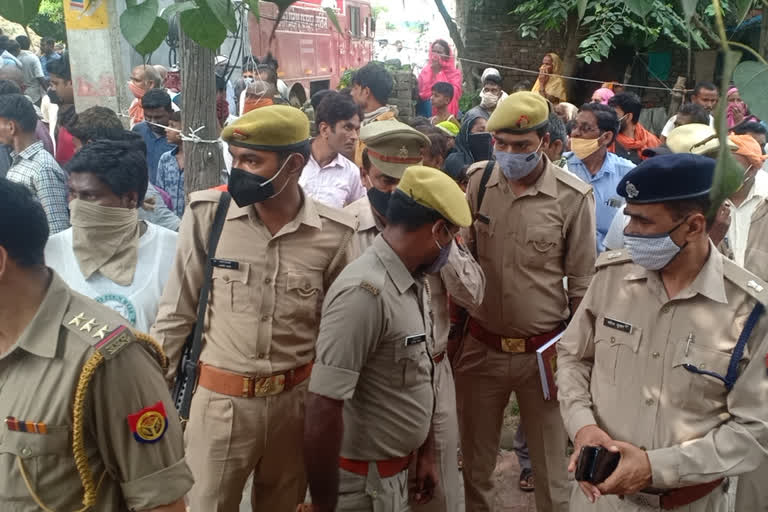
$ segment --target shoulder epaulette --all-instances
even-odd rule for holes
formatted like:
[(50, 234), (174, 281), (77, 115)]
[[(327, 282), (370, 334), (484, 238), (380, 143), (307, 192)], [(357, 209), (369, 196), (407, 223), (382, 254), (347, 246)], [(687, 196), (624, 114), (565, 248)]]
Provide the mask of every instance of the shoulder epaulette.
[(97, 346), (104, 341), (119, 328), (119, 323), (111, 323), (102, 319), (103, 317), (91, 315), (83, 311), (76, 314), (72, 311), (63, 318), (63, 325), (90, 346)]
[(557, 180), (574, 189), (583, 195), (586, 195), (592, 192), (592, 186), (586, 183), (574, 175), (556, 166), (552, 165), (552, 168), (555, 174)]
[(98, 351), (108, 360), (113, 358), (127, 346), (136, 341), (136, 338), (131, 329), (126, 326), (121, 326), (110, 332), (102, 339), (95, 344), (94, 348)]
[(627, 250), (622, 249), (620, 250), (606, 251), (599, 255), (595, 265), (597, 269), (607, 266), (628, 263), (633, 261)]
[(478, 171), (484, 169), (485, 169), (486, 165), (487, 165), (487, 161), (481, 161), (483, 162), (478, 162), (474, 163), (468, 168), (466, 172), (466, 176), (469, 178), (470, 177)]
[(361, 281), (359, 285), (359, 287), (371, 293), (372, 295), (377, 296), (380, 294), (380, 289), (375, 286), (369, 282), (367, 281)]
[(724, 277), (729, 280), (746, 293), (762, 304), (768, 307), (768, 284), (747, 270), (741, 267), (730, 259), (722, 257)]
[(189, 206), (192, 206), (198, 203), (209, 202), (218, 203), (222, 192), (219, 190), (211, 189), (206, 190), (198, 191), (192, 193), (190, 196)]
[(322, 217), (326, 218), (356, 231), (358, 223), (356, 216), (347, 211), (331, 207), (317, 201), (314, 202), (318, 214)]

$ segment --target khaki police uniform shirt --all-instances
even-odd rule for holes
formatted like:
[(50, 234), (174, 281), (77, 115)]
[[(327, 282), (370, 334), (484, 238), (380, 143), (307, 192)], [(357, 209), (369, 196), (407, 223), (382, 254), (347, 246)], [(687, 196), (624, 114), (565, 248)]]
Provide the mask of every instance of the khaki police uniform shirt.
[(748, 236), (744, 265), (746, 269), (753, 273), (762, 279), (768, 282), (768, 199), (763, 199), (753, 213)]
[[(485, 277), (482, 270), (467, 249), (454, 241), (447, 261), (439, 275), (431, 274), (427, 276), (435, 327), (434, 345), (430, 351), (435, 357), (446, 350), (450, 328), (450, 318), (448, 298), (472, 311), (482, 303), (485, 290)], [(354, 215), (358, 221), (358, 229), (350, 245), (349, 255), (352, 260), (358, 257), (369, 247), (384, 227), (374, 214), (368, 198), (364, 197), (347, 206), (345, 210)]]
[[(20, 472), (23, 465), (33, 490), (49, 509), (59, 511), (79, 510), (82, 506), (83, 491), (73, 457), (73, 407), (75, 391), (82, 368), (94, 351), (94, 345), (111, 331), (121, 326), (126, 321), (112, 310), (71, 290), (54, 272), (45, 298), (33, 319), (12, 348), (0, 357), (0, 415), (27, 422), (44, 423), (47, 433), (22, 432), (3, 424), (0, 438), (0, 511), (39, 511)], [(96, 371), (89, 387), (84, 410), (85, 452), (96, 484), (103, 475), (94, 511), (113, 511), (144, 510), (172, 503), (183, 497), (192, 486), (192, 475), (185, 461), (181, 428), (158, 362), (139, 342), (134, 341), (107, 359)], [(127, 417), (161, 401), (168, 417), (167, 431), (154, 443), (143, 443), (134, 439)]]
[[(468, 171), (471, 175), (467, 194), (474, 220), (472, 227), (462, 231), (467, 243), (476, 250), (475, 254), (488, 282), (483, 305), (471, 315), (488, 330), (501, 336), (528, 337), (554, 331), (570, 317), (569, 298), (582, 298), (594, 272), (595, 252), (595, 203), (591, 187), (572, 175), (555, 166), (544, 156), (546, 167), (539, 180), (520, 197), (516, 197), (497, 164), (488, 181), (482, 205), (478, 212), (478, 192), (486, 162), (475, 163)], [(564, 276), (568, 284), (567, 296), (563, 284)]]
[[(200, 360), (215, 367), (246, 375), (265, 376), (288, 371), (308, 363), (314, 358), (314, 347), (324, 293), (345, 263), (347, 245), (354, 231), (354, 219), (341, 211), (322, 205), (304, 194), (304, 202), (297, 216), (273, 236), (259, 218), (253, 206), (241, 208), (231, 202), (215, 255), (216, 259), (225, 261), (214, 268), (204, 334), (204, 345)], [(159, 306), (158, 316), (151, 332), (162, 345), (170, 360), (168, 379), (173, 377), (186, 339), (193, 331), (196, 320), (199, 291), (203, 283), (208, 239), (221, 192), (208, 190), (193, 194), (179, 232), (176, 257)]]
[(317, 345), (317, 356), (309, 384), (309, 391), (336, 400), (344, 400), (344, 428), (341, 455), (349, 459), (373, 461), (405, 456), (419, 448), (425, 440), (430, 428), (434, 402), (434, 394), (432, 381), (433, 367), (430, 351), (433, 335), (428, 299), (422, 282), (416, 280), (380, 235), (363, 255), (345, 268), (332, 286), (325, 301)]
[(764, 313), (752, 333), (739, 365), (741, 374), (729, 393), (723, 382), (713, 377), (689, 372), (682, 365), (693, 365), (702, 370), (726, 376), (731, 355), (748, 316), (758, 301), (768, 301), (768, 285), (721, 255), (711, 243), (710, 257), (692, 284), (670, 301), (658, 272), (648, 271), (632, 263), (625, 250), (602, 253), (594, 280), (558, 346), (557, 384), (562, 415), (571, 439), (585, 425), (596, 424), (614, 438), (647, 449), (654, 487), (671, 488), (705, 482), (750, 471), (763, 461), (768, 431), (768, 379), (765, 374), (765, 358), (768, 351), (768, 318)]

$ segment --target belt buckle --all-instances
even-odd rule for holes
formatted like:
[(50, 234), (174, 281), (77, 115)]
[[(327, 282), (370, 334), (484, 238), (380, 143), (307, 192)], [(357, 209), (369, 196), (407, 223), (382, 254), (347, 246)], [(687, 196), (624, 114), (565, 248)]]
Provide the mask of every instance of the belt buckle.
[(632, 495), (625, 495), (625, 499), (629, 501), (634, 504), (641, 506), (654, 508), (661, 511), (661, 502), (662, 494), (655, 494), (644, 492), (639, 492)]
[(513, 338), (501, 337), (501, 348), (502, 352), (509, 353), (524, 353), (526, 350), (526, 338)]
[(268, 377), (259, 378), (253, 380), (253, 396), (270, 396), (278, 394), (284, 391), (286, 379), (285, 374), (281, 374)]

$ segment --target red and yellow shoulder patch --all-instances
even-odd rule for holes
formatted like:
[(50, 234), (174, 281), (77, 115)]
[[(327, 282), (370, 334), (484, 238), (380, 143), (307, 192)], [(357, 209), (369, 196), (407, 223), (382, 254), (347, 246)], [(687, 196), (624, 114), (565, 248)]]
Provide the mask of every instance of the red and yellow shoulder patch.
[(130, 414), (127, 419), (130, 428), (136, 441), (143, 443), (153, 443), (159, 441), (165, 433), (168, 427), (168, 421), (166, 411), (162, 401), (158, 401), (156, 404), (142, 409), (134, 414)]

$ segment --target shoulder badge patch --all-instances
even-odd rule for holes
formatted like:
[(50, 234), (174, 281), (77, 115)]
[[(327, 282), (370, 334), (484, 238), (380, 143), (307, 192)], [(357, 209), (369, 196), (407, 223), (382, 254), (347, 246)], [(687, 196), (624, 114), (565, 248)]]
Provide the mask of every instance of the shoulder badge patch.
[(605, 251), (598, 257), (595, 265), (598, 269), (606, 266), (627, 263), (633, 261), (627, 250), (622, 249), (622, 250)]
[(159, 401), (152, 406), (144, 408), (137, 412), (128, 416), (127, 420), (130, 428), (136, 441), (143, 443), (153, 443), (159, 441), (164, 435), (168, 427), (167, 415), (162, 401)]
[(359, 286), (363, 289), (371, 293), (372, 295), (377, 296), (380, 294), (380, 290), (376, 287), (370, 283), (366, 281), (362, 281)]
[[(108, 333), (104, 332), (105, 336), (95, 345), (96, 349), (102, 353), (105, 359), (111, 359), (124, 348), (136, 339), (132, 331), (126, 326), (121, 326), (116, 329)], [(107, 327), (105, 324), (104, 328), (105, 332)]]

